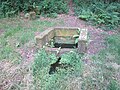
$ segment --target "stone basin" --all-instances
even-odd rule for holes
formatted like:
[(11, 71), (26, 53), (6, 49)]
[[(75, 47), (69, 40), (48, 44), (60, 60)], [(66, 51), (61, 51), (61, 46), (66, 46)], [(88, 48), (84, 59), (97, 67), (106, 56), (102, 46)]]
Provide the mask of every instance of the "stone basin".
[[(40, 35), (35, 36), (36, 44), (38, 48), (42, 48), (44, 47), (47, 52), (57, 53), (58, 49), (59, 51), (59, 53), (60, 55), (66, 52), (72, 51), (76, 50), (79, 53), (86, 53), (87, 49), (87, 33), (88, 33), (87, 29), (81, 29), (77, 27), (53, 27), (55, 28), (50, 28), (46, 30), (39, 34)], [(78, 37), (78, 41), (75, 45), (75, 40), (77, 39), (72, 36), (76, 35), (80, 36)], [(53, 42), (54, 40), (54, 48), (52, 45), (52, 47), (48, 45), (52, 42), (51, 41)], [(61, 47), (61, 49), (58, 48)], [(79, 33), (77, 32), (80, 31)]]

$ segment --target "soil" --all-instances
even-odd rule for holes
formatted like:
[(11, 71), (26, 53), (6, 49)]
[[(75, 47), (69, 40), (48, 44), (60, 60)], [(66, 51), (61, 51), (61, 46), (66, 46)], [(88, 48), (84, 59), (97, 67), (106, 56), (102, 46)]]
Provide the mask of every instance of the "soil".
[(1, 36), (4, 32), (4, 30), (0, 29), (0, 34)]

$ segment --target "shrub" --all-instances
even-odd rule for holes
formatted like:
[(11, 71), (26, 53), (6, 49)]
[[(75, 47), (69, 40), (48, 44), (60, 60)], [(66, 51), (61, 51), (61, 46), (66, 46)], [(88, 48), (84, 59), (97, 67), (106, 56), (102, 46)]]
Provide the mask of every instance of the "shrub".
[(44, 14), (56, 13), (60, 14), (58, 13), (67, 13), (68, 12), (67, 3), (63, 0), (53, 0), (47, 1), (49, 0), (44, 0), (39, 4), (39, 8), (40, 12)]
[(50, 67), (53, 63), (57, 62), (57, 57), (53, 54), (48, 55), (43, 48), (42, 50), (40, 50), (36, 56), (36, 57), (33, 67), (33, 73), (36, 87), (38, 87), (35, 89), (50, 90), (66, 90), (67, 85), (68, 87), (68, 82), (71, 77), (77, 77), (81, 75), (82, 75), (82, 62), (80, 58), (81, 58), (81, 55), (78, 54), (74, 52), (71, 52), (67, 54), (64, 54), (61, 58), (60, 63), (59, 61), (60, 66), (56, 67), (56, 72), (53, 74), (49, 74)]
[(111, 2), (111, 3), (109, 2), (105, 3), (104, 1), (94, 0), (92, 1), (88, 0), (82, 1), (74, 0), (74, 1), (76, 5), (75, 11), (77, 15), (78, 15), (80, 19), (88, 20), (89, 21), (93, 21), (91, 22), (95, 25), (98, 25), (100, 27), (105, 27), (109, 30), (117, 27), (120, 25), (120, 13), (119, 15), (120, 11), (120, 4), (116, 2)]
[(9, 0), (3, 0), (0, 5), (0, 13), (1, 17), (12, 17), (16, 14), (18, 14), (18, 13), (23, 11), (23, 12), (27, 13), (26, 12), (34, 11), (38, 14), (49, 14), (53, 16), (54, 15), (56, 14), (54, 13), (67, 13), (68, 11), (67, 2), (66, 2), (63, 0), (11, 0), (13, 1)]

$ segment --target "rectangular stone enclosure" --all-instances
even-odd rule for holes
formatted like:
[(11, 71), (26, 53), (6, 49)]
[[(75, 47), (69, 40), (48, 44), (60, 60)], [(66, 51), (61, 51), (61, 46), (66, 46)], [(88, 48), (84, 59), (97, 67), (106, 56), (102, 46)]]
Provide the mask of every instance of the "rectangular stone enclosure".
[(44, 47), (47, 52), (52, 52), (57, 53), (58, 49), (59, 51), (59, 53), (62, 54), (66, 52), (73, 51), (71, 50), (76, 50), (80, 53), (85, 53), (87, 50), (87, 33), (88, 33), (87, 29), (81, 29), (77, 27), (56, 27), (54, 28), (50, 28), (46, 30), (39, 34), (40, 35), (35, 36), (36, 44), (38, 48), (42, 48)]

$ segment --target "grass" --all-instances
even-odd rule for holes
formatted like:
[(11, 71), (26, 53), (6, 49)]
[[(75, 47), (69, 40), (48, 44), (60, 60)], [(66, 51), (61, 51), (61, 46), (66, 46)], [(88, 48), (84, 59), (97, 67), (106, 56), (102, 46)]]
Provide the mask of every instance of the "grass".
[(19, 43), (23, 45), (28, 42), (28, 41), (33, 40), (34, 36), (34, 32), (30, 31), (32, 32), (26, 31), (19, 33), (19, 38), (18, 36)]
[(21, 58), (19, 54), (16, 50), (18, 48), (20, 48), (24, 46), (24, 44), (28, 43), (30, 41), (34, 40), (35, 32), (40, 32), (44, 30), (46, 30), (44, 29), (52, 26), (55, 26), (56, 24), (55, 22), (43, 21), (38, 20), (28, 21), (22, 20), (18, 18), (3, 18), (5, 19), (0, 19), (0, 29), (3, 30), (3, 35), (0, 36), (0, 60), (6, 60), (15, 61), (14, 58), (19, 59)]
[(118, 35), (112, 35), (107, 37), (106, 39), (106, 43), (107, 47), (106, 49), (101, 51), (96, 55), (94, 55), (92, 59), (93, 61), (94, 66), (92, 70), (90, 71), (92, 71), (92, 75), (87, 77), (89, 78), (87, 80), (86, 78), (83, 86), (83, 88), (84, 88), (88, 87), (89, 85), (91, 89), (97, 88), (95, 89), (99, 90), (97, 89), (104, 90), (102, 89), (109, 90), (119, 90), (120, 88), (120, 79), (118, 77), (120, 73), (119, 70), (120, 67), (116, 67), (119, 65), (120, 65), (119, 45), (120, 43), (119, 44), (120, 38), (120, 34), (116, 34)]
[[(33, 67), (33, 71), (34, 79), (36, 87), (36, 90), (42, 89), (43, 90), (66, 90), (71, 87), (68, 85), (70, 84), (70, 80), (72, 81), (71, 82), (74, 80), (71, 80), (73, 78), (73, 79), (78, 77), (83, 74), (81, 73), (83, 72), (82, 70), (83, 68), (82, 63), (83, 63), (80, 58), (81, 58), (81, 55), (80, 55), (75, 52), (71, 52), (63, 55), (61, 58), (60, 64), (64, 66), (60, 66), (56, 68), (57, 71), (53, 74), (49, 74), (49, 69), (50, 71), (51, 64), (55, 63), (57, 61), (57, 57), (53, 54), (50, 54), (50, 55), (46, 53), (44, 49), (43, 49), (41, 50), (40, 50), (36, 56), (36, 57)], [(71, 62), (66, 62), (66, 61), (70, 61)]]
[(120, 62), (120, 46), (119, 48), (120, 42), (119, 43), (120, 39), (120, 34), (115, 34), (117, 35), (108, 36), (105, 40), (106, 42), (105, 43), (107, 47), (105, 50), (100, 51), (97, 55), (92, 58), (97, 59), (105, 63), (109, 62), (110, 63), (117, 63), (119, 66)]
[[(109, 36), (105, 39), (106, 41), (107, 48), (106, 49), (101, 51), (97, 54), (95, 55), (91, 58), (92, 62), (92, 65), (89, 66), (86, 68), (84, 63), (81, 61), (80, 56), (76, 53), (77, 54), (71, 53), (69, 53), (62, 55), (60, 62), (61, 63), (67, 64), (71, 66), (72, 65), (73, 65), (71, 70), (71, 68), (67, 69), (63, 69), (57, 68), (57, 72), (54, 72), (56, 73), (50, 75), (48, 72), (49, 72), (50, 68), (50, 64), (57, 61), (57, 57), (56, 59), (55, 55), (49, 55), (43, 50), (38, 52), (38, 53), (36, 56), (35, 62), (33, 66), (33, 71), (35, 84), (37, 88), (35, 89), (50, 90), (81, 90), (79, 89), (86, 90), (119, 90), (120, 88), (120, 81), (119, 77), (120, 71), (119, 73), (120, 67), (118, 68), (115, 66), (114, 65), (115, 62), (117, 66), (118, 65), (120, 64), (119, 49), (120, 34), (116, 34), (118, 35), (113, 35)], [(89, 72), (91, 73), (86, 76), (84, 76), (85, 72), (84, 71), (89, 67), (89, 71), (87, 71), (87, 73)], [(77, 61), (77, 60), (81, 62), (80, 63), (78, 62)], [(72, 86), (70, 86), (71, 84), (69, 83), (72, 83)], [(76, 85), (73, 84), (75, 83)], [(77, 86), (80, 85), (79, 87)], [(80, 59), (77, 59), (78, 58)], [(78, 79), (79, 78), (81, 79)]]

